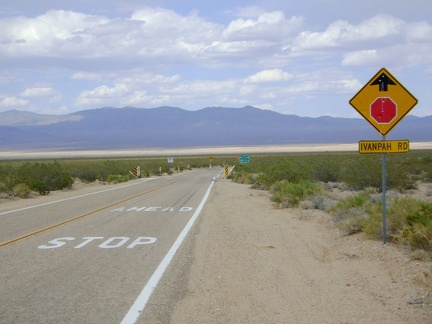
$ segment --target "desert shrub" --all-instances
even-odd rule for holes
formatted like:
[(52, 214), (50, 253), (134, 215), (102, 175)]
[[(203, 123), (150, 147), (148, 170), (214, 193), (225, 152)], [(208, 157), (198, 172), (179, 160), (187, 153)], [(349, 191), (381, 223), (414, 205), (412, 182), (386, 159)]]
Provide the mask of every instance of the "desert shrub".
[(419, 275), (416, 276), (413, 280), (414, 283), (421, 287), (426, 289), (430, 291), (432, 288), (432, 268), (431, 266), (428, 270), (424, 271)]
[(382, 231), (379, 225), (379, 220), (381, 201), (374, 203), (371, 199), (371, 190), (367, 191), (364, 191), (349, 197), (337, 203), (331, 210), (331, 212), (334, 216), (334, 220), (340, 229), (347, 234), (353, 234), (362, 231), (374, 236), (379, 236)]
[(102, 173), (100, 169), (96, 163), (83, 163), (82, 165), (78, 164), (74, 164), (68, 167), (71, 173), (74, 177), (79, 179), (83, 181), (92, 182), (99, 180), (104, 181), (105, 179), (105, 174)]
[[(383, 237), (382, 208), (382, 203), (381, 202), (369, 205), (366, 212), (368, 216), (364, 223), (362, 230), (364, 232), (374, 239), (379, 239)], [(388, 237), (390, 240), (390, 232), (386, 231)]]
[(336, 219), (335, 219), (338, 227), (344, 234), (349, 235), (359, 232), (363, 231), (365, 223), (369, 216), (365, 211), (359, 208), (353, 208), (351, 209), (343, 210), (339, 212)]
[(126, 175), (116, 174), (109, 174), (106, 179), (107, 182), (112, 183), (119, 183), (126, 182), (130, 180), (130, 176)]
[(422, 249), (417, 249), (419, 250), (415, 250), (411, 253), (410, 258), (411, 260), (426, 261), (430, 259), (431, 255), (426, 251)]
[(369, 194), (365, 192), (361, 192), (361, 193), (353, 195), (352, 195), (341, 201), (336, 205), (334, 209), (337, 210), (345, 210), (357, 208), (363, 208), (366, 203), (370, 198)]
[(42, 195), (46, 195), (50, 193), (50, 191), (51, 191), (49, 186), (48, 183), (41, 179), (32, 179), (32, 180), (28, 182), (29, 187), (34, 191), (35, 191)]
[(256, 189), (266, 190), (269, 189), (269, 183), (268, 177), (266, 173), (260, 173), (256, 178), (252, 187)]
[(415, 165), (413, 169), (410, 163), (406, 163), (403, 161), (394, 161), (392, 158), (387, 165), (387, 187), (391, 189), (395, 189), (401, 191), (415, 188), (415, 185), (417, 177), (415, 175), (417, 172), (421, 175), (421, 170)]
[(236, 181), (237, 183), (252, 184), (254, 183), (254, 180), (252, 174), (248, 173), (243, 173), (239, 176), (238, 176)]
[(15, 183), (10, 175), (8, 176), (7, 176), (2, 179), (0, 179), (0, 193), (6, 194), (5, 195), (5, 196), (9, 196), (9, 195), (13, 194), (13, 188), (16, 184), (16, 181)]
[(283, 208), (290, 207), (295, 207), (299, 205), (299, 203), (308, 197), (318, 193), (322, 191), (322, 187), (318, 184), (312, 182), (308, 180), (301, 180), (296, 183), (289, 182), (288, 180), (282, 180), (275, 183), (272, 188), (273, 194), (271, 200)]
[(279, 161), (268, 169), (266, 178), (267, 182), (266, 185), (270, 186), (270, 185), (282, 180), (287, 181), (291, 183), (298, 183), (305, 180), (311, 180), (311, 173), (306, 163), (296, 163), (293, 161), (288, 159)]
[(423, 249), (431, 251), (432, 249), (432, 203), (428, 202), (418, 201), (418, 208), (407, 216), (407, 226), (403, 232), (403, 239), (411, 246), (415, 248)]
[(17, 169), (13, 177), (13, 182), (17, 184), (21, 183), (27, 185), (32, 190), (44, 195), (48, 194), (52, 190), (58, 190), (71, 187), (74, 181), (69, 172), (65, 170), (58, 162), (50, 163), (46, 164), (42, 163), (32, 163), (26, 162)]
[[(411, 246), (412, 248), (432, 251), (432, 203), (418, 200), (408, 197), (396, 196), (388, 200), (386, 219), (387, 226), (386, 230), (389, 239)], [(378, 200), (376, 196), (367, 192), (363, 192), (339, 202), (331, 211), (334, 215), (334, 219), (340, 229), (348, 233), (353, 233), (361, 231), (377, 239), (383, 237), (382, 216), (382, 200)]]
[(338, 181), (344, 182), (351, 188), (355, 190), (361, 190), (370, 187), (381, 188), (382, 184), (381, 169), (381, 161), (373, 156), (359, 156), (358, 158), (349, 160), (341, 167), (340, 174), (340, 180)]
[[(250, 164), (237, 164), (235, 171), (261, 175), (256, 179), (254, 187), (269, 189), (275, 182), (285, 179), (291, 182), (297, 182), (301, 180), (307, 180), (326, 183), (331, 182), (345, 183), (351, 189), (362, 190), (371, 186), (382, 192), (382, 156), (378, 154), (360, 155), (356, 153), (307, 153), (275, 155), (252, 156)], [(432, 156), (430, 151), (415, 151), (404, 154), (397, 154), (387, 155), (387, 189), (394, 189), (400, 191), (413, 188), (416, 181), (430, 181), (432, 177)]]
[(323, 182), (325, 183), (330, 182), (337, 182), (340, 177), (340, 167), (338, 162), (333, 159), (329, 159), (329, 160), (318, 163), (314, 168), (314, 179), (312, 180)]
[(330, 210), (337, 204), (336, 200), (329, 197), (324, 196), (320, 195), (315, 195), (309, 198), (311, 202), (314, 209), (316, 209), (328, 212)]
[(403, 231), (408, 225), (408, 220), (411, 216), (416, 213), (419, 208), (419, 201), (409, 197), (397, 197), (390, 200), (388, 204), (387, 213), (387, 229), (390, 233), (390, 235), (393, 235), (395, 239), (402, 239), (401, 235)]
[(17, 196), (21, 198), (28, 198), (31, 192), (30, 188), (25, 184), (21, 183), (22, 184), (18, 184), (13, 187), (13, 192), (14, 196)]

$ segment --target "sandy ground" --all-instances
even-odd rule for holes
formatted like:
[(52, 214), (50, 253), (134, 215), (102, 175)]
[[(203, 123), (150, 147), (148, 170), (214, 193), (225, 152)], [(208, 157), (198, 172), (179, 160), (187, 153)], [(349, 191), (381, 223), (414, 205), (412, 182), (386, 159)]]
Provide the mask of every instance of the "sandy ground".
[(219, 179), (207, 205), (200, 217), (193, 239), (195, 243), (190, 256), (186, 292), (171, 312), (171, 323), (432, 323), (432, 298), (416, 299), (427, 294), (428, 289), (413, 282), (425, 271), (430, 271), (432, 262), (412, 261), (407, 251), (390, 244), (385, 245), (381, 242), (368, 240), (360, 234), (344, 237), (334, 226), (328, 214), (318, 210), (278, 209), (273, 207), (266, 192), (249, 189), (249, 185), (240, 185), (225, 179)]

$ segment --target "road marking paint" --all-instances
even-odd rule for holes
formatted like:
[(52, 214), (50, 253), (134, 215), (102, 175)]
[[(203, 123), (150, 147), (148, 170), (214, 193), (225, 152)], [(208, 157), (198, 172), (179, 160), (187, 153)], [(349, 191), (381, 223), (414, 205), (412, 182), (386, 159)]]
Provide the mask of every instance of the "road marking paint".
[[(111, 237), (106, 240), (97, 247), (107, 249), (117, 248), (121, 247), (131, 239), (128, 237)], [(49, 249), (59, 248), (67, 244), (67, 241), (73, 241), (76, 239), (73, 237), (65, 237), (61, 238), (58, 238), (51, 240), (46, 244), (38, 246), (38, 249), (44, 250)], [(142, 245), (153, 244), (157, 239), (153, 237), (137, 237), (132, 243), (127, 246), (128, 249), (131, 249), (138, 245)], [(105, 237), (83, 237), (83, 242), (75, 246), (74, 249), (80, 249), (92, 242), (99, 240), (103, 240)]]
[(159, 206), (155, 207), (126, 207), (119, 207), (112, 210), (110, 211), (113, 212), (142, 212), (140, 211), (147, 212), (159, 212), (157, 211), (164, 212), (176, 212), (174, 211), (181, 212), (187, 212), (193, 210), (193, 207), (182, 207), (177, 209), (173, 207), (164, 207)]
[(144, 309), (150, 297), (177, 251), (195, 222), (208, 198), (215, 181), (213, 179), (197, 209), (176, 240), (155, 271), (152, 275), (147, 283), (123, 319), (121, 324), (135, 324), (141, 313)]
[[(121, 246), (126, 243), (129, 239), (129, 237), (114, 237), (110, 238), (98, 246), (101, 248), (107, 249), (116, 248)], [(111, 243), (118, 241), (117, 243), (113, 244)]]
[[(100, 191), (80, 195), (72, 197), (61, 199), (54, 201), (32, 206), (22, 208), (4, 212), (1, 212), (0, 215), (3, 215), (11, 213), (17, 212), (34, 208), (40, 207), (57, 203), (61, 202), (75, 199), (93, 195), (95, 194), (104, 193), (110, 191), (121, 189), (132, 186), (137, 185), (142, 183), (132, 183), (134, 184), (123, 185), (125, 186), (111, 188)], [(152, 178), (148, 179), (145, 179), (144, 183), (145, 182), (155, 179), (156, 178)]]
[[(123, 203), (137, 198), (144, 195), (158, 190), (171, 185), (179, 181), (180, 179), (176, 180), (162, 186), (152, 189), (137, 195), (109, 205), (90, 212), (70, 219), (38, 230), (23, 235), (0, 243), (0, 249), (23, 240), (31, 237), (48, 231), (84, 218), (90, 216), (99, 212), (103, 210), (111, 208), (115, 206)], [(41, 206), (43, 205), (38, 205)]]

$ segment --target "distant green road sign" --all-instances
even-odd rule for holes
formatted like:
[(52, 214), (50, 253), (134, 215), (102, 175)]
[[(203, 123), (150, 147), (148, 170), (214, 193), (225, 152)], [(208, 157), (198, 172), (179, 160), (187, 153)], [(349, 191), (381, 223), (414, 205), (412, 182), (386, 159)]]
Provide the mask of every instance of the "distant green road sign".
[(250, 163), (250, 156), (248, 155), (242, 155), (241, 157), (240, 155), (239, 161), (241, 164), (245, 164)]

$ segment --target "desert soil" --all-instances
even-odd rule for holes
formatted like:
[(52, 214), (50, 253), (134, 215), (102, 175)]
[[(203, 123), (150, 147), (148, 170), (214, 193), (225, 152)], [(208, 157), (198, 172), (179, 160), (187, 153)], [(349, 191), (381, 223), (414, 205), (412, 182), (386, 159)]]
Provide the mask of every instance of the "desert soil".
[(422, 298), (429, 292), (426, 287), (416, 284), (416, 280), (431, 269), (431, 262), (412, 260), (408, 251), (394, 245), (368, 239), (360, 234), (345, 236), (336, 228), (328, 214), (319, 210), (277, 209), (272, 205), (267, 192), (250, 189), (248, 185), (237, 184), (225, 179), (218, 179), (208, 203), (201, 214), (195, 229), (192, 233), (194, 244), (192, 249), (187, 251), (189, 262), (186, 281), (186, 291), (170, 312), (170, 323), (432, 323), (432, 307), (430, 297)]

